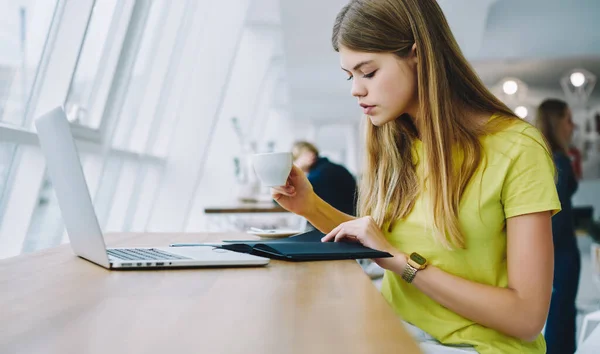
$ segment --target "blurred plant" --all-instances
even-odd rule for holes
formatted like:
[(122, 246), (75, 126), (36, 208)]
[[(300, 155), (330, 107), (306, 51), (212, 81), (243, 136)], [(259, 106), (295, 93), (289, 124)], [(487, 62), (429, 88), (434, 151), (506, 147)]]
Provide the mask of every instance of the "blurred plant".
[(242, 131), (239, 121), (237, 117), (232, 117), (231, 119), (234, 131), (236, 134), (240, 143), (240, 147), (241, 145), (243, 148), (245, 141), (245, 137)]
[(241, 182), (242, 175), (241, 177), (242, 172), (241, 168), (240, 159), (239, 157), (234, 157), (234, 171), (236, 178), (238, 182)]
[(250, 156), (256, 152), (256, 142), (247, 140), (247, 137), (242, 128), (240, 122), (237, 117), (232, 117), (231, 120), (233, 128), (239, 142), (241, 151), (240, 151), (239, 155), (234, 157), (235, 175), (238, 184), (243, 185), (250, 184), (250, 193), (254, 193), (255, 185), (257, 182), (252, 170)]
[(256, 153), (256, 142), (251, 140), (248, 142), (247, 137), (244, 133), (240, 123), (237, 117), (232, 117), (231, 120), (234, 131), (236, 134), (243, 154), (251, 154)]

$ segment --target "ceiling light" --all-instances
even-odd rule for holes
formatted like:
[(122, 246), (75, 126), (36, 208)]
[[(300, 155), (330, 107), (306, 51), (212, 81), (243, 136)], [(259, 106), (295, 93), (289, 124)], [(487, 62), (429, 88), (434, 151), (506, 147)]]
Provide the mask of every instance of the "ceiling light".
[(527, 117), (528, 113), (528, 111), (526, 107), (523, 106), (519, 106), (515, 108), (515, 114), (522, 119), (524, 119)]
[(579, 72), (573, 72), (570, 76), (570, 80), (571, 84), (575, 87), (580, 87), (584, 85), (586, 81), (585, 75), (583, 73)]
[(518, 90), (518, 85), (516, 81), (512, 80), (508, 80), (503, 83), (503, 89), (504, 93), (508, 95), (512, 95), (516, 93)]
[(560, 79), (560, 84), (566, 97), (568, 103), (572, 106), (581, 106), (585, 105), (593, 92), (597, 79), (596, 75), (589, 71), (583, 68), (574, 68), (563, 75)]

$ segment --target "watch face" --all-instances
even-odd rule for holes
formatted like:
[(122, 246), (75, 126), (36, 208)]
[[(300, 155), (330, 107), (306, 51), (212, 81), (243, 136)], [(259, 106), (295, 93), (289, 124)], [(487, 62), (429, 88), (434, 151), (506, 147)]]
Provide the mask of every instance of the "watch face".
[(426, 259), (420, 255), (416, 253), (413, 253), (410, 255), (410, 259), (417, 263), (417, 264), (422, 265), (426, 264)]

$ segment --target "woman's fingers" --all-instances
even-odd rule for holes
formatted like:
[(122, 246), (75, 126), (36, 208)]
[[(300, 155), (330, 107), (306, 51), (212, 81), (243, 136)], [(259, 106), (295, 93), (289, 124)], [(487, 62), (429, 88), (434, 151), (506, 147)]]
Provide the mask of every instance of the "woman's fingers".
[(337, 242), (345, 240), (352, 241), (358, 241), (358, 238), (351, 233), (350, 233), (341, 225), (339, 226), (335, 228), (329, 233), (320, 240), (323, 242), (327, 242), (332, 241)]
[(360, 241), (357, 236), (356, 236), (351, 233), (346, 232), (348, 231), (342, 230), (336, 234), (335, 239), (334, 237), (335, 242), (360, 242)]
[(337, 242), (343, 241), (343, 240), (349, 236), (344, 230), (340, 230), (335, 236), (334, 241)]
[(301, 174), (299, 173), (303, 173), (300, 169), (300, 168), (295, 165), (292, 165), (292, 169), (291, 169), (289, 177), (295, 177), (299, 175)]
[(295, 196), (296, 194), (295, 188), (292, 186), (282, 186), (280, 187), (275, 187), (271, 188), (271, 194), (274, 198), (277, 195), (282, 195), (286, 196), (291, 197)]
[(333, 240), (338, 232), (341, 230), (340, 226), (338, 226), (335, 228), (326, 235), (320, 240), (323, 242), (328, 242)]

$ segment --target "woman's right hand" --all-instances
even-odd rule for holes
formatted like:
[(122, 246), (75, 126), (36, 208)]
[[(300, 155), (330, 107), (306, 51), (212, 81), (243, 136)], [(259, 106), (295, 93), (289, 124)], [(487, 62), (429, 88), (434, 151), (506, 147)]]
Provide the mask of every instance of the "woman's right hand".
[(285, 186), (271, 188), (272, 198), (285, 209), (298, 215), (302, 215), (312, 207), (315, 195), (312, 186), (302, 170), (293, 164), (293, 166)]

